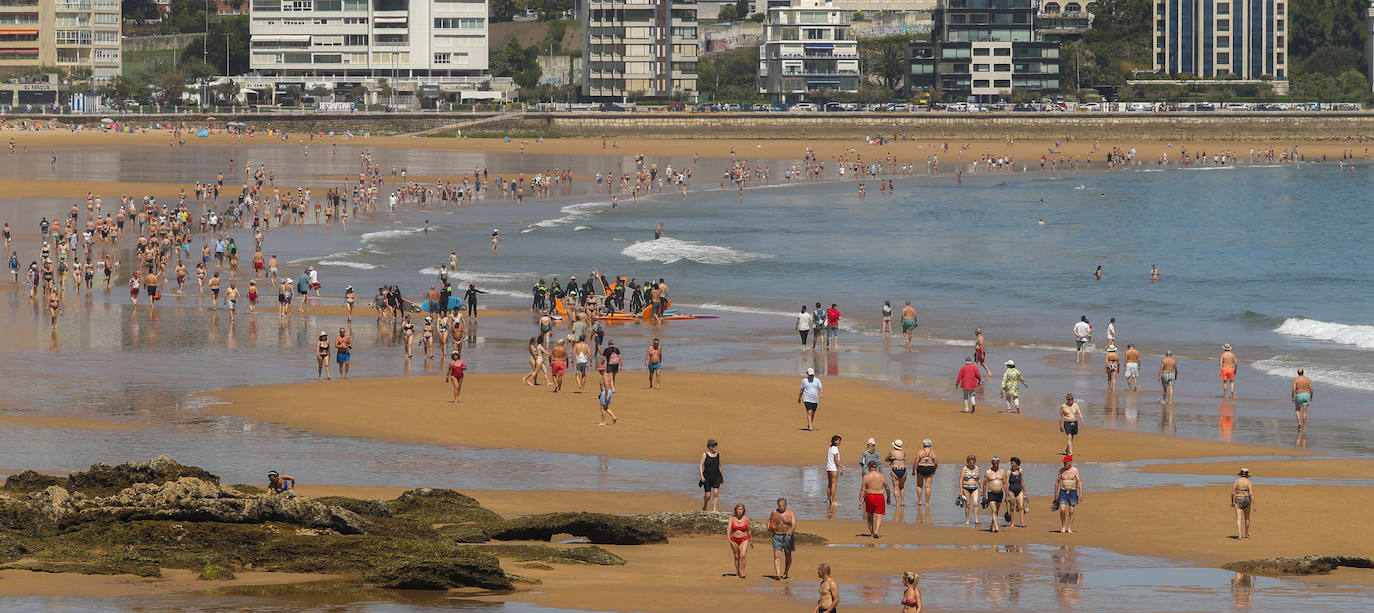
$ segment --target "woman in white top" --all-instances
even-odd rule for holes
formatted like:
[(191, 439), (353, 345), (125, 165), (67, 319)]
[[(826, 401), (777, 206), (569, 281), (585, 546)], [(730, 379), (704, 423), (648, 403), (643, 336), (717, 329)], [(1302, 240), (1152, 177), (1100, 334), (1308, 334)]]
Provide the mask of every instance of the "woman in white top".
[(826, 467), (827, 475), (827, 497), (828, 501), (831, 506), (838, 506), (839, 504), (836, 499), (836, 489), (838, 478), (843, 473), (843, 466), (839, 457), (839, 448), (842, 438), (838, 435), (832, 436), (830, 447), (827, 452)]
[(802, 350), (805, 351), (808, 337), (813, 325), (813, 317), (804, 304), (800, 312), (797, 316), (797, 328), (801, 341)]

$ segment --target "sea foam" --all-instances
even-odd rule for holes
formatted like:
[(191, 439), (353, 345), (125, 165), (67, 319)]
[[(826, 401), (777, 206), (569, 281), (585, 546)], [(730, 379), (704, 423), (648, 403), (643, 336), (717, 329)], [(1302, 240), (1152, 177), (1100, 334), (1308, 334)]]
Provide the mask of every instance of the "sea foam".
[(1324, 341), (1351, 346), (1361, 349), (1374, 349), (1374, 326), (1334, 323), (1298, 317), (1289, 317), (1273, 331), (1294, 338)]
[(722, 246), (701, 244), (697, 242), (668, 238), (637, 242), (621, 250), (621, 254), (642, 262), (652, 261), (666, 264), (670, 264), (685, 260), (708, 265), (726, 265), (773, 258), (774, 255), (748, 252)]

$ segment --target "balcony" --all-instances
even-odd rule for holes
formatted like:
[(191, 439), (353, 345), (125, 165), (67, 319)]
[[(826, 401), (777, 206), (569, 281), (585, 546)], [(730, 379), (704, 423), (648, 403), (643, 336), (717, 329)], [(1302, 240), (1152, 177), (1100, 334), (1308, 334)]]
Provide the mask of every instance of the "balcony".
[(860, 77), (860, 71), (856, 70), (836, 70), (787, 68), (782, 72), (782, 76), (817, 76), (840, 77), (846, 76), (851, 77)]
[(1087, 11), (1074, 13), (1067, 12), (1049, 13), (1040, 13), (1036, 15), (1035, 28), (1039, 34), (1081, 34), (1092, 28), (1094, 16)]

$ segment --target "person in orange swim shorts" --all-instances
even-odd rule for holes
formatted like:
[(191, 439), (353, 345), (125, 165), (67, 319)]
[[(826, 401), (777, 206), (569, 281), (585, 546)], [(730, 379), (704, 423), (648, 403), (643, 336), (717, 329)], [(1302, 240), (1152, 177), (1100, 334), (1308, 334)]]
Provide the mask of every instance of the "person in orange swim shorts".
[(1232, 351), (1232, 346), (1229, 344), (1225, 344), (1219, 358), (1219, 370), (1223, 393), (1223, 397), (1235, 398), (1235, 378), (1237, 370), (1238, 362), (1236, 355)]

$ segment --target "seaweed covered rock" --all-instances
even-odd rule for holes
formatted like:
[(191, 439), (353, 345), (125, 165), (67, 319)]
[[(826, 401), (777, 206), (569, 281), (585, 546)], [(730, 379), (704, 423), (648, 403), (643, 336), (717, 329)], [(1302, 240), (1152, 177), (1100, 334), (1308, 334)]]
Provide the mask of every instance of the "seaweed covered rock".
[(409, 490), (401, 494), (398, 498), (387, 503), (387, 507), (392, 515), (433, 524), (456, 524), (469, 523), (488, 524), (502, 521), (501, 516), (481, 506), (477, 500), (453, 490), (423, 488)]
[(476, 587), (498, 590), (508, 590), (513, 588), (511, 581), (501, 569), (495, 556), (474, 552), (466, 552), (457, 559), (407, 559), (375, 568), (363, 575), (366, 582), (390, 589), (409, 589), (444, 590), (465, 587)]
[(516, 544), (499, 544), (474, 547), (475, 550), (493, 554), (500, 558), (509, 559), (520, 562), (578, 563), (611, 566), (625, 565), (626, 561), (619, 556), (598, 546), (558, 547), (542, 545)]
[(14, 492), (25, 492), (40, 491), (52, 486), (62, 484), (64, 480), (58, 477), (42, 474), (31, 470), (27, 470), (8, 477), (3, 485), (3, 489)]
[(314, 497), (315, 502), (327, 505), (340, 507), (362, 516), (383, 518), (392, 516), (386, 502), (374, 499), (365, 500), (338, 496)]
[(11, 535), (0, 534), (0, 563), (6, 562), (21, 558), (24, 554), (28, 553), (28, 549), (20, 539)]
[[(730, 517), (729, 513), (717, 511), (669, 511), (635, 515), (630, 516), (660, 527), (669, 537), (684, 536), (717, 535), (723, 534)], [(824, 537), (810, 533), (796, 532), (795, 539), (797, 544), (808, 545), (822, 545), (828, 542)], [(765, 522), (751, 521), (751, 536), (756, 539), (769, 539), (771, 535)]]
[(595, 544), (634, 545), (667, 542), (667, 536), (662, 528), (652, 523), (636, 518), (602, 513), (564, 512), (528, 516), (506, 521), (491, 533), (491, 538), (498, 540), (551, 540), (552, 536), (559, 534), (568, 534), (584, 537)]
[(1369, 558), (1361, 557), (1326, 555), (1310, 555), (1299, 557), (1282, 557), (1242, 561), (1229, 563), (1222, 567), (1226, 570), (1247, 574), (1271, 576), (1326, 574), (1338, 567), (1374, 568), (1374, 562)]
[(485, 543), (491, 539), (489, 528), (485, 525), (473, 523), (466, 523), (462, 524), (448, 524), (434, 530), (445, 538), (457, 543)]
[(201, 571), (197, 578), (200, 580), (212, 581), (231, 580), (236, 578), (235, 573), (227, 567), (216, 564), (207, 564)]
[(89, 495), (113, 493), (137, 484), (159, 484), (180, 479), (184, 477), (191, 477), (215, 484), (219, 484), (219, 477), (197, 467), (183, 465), (166, 456), (160, 456), (147, 462), (132, 462), (111, 466), (102, 463), (93, 465), (88, 471), (72, 473), (67, 479), (68, 489), (85, 491)]

